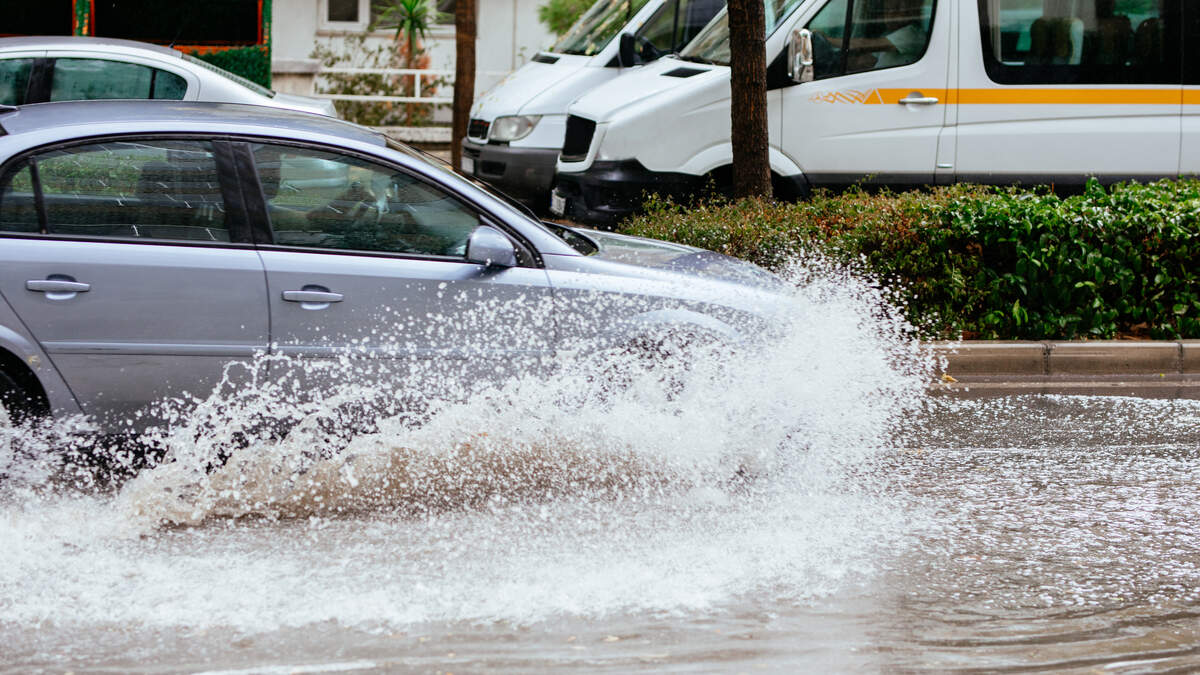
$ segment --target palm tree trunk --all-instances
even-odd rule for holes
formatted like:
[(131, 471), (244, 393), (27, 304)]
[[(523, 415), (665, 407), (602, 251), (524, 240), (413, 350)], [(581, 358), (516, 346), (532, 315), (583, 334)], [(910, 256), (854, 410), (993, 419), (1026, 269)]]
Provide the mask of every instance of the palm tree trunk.
[(764, 0), (728, 0), (731, 59), (731, 134), (733, 165), (734, 196), (738, 198), (754, 196), (770, 198), (772, 194), (770, 174), (767, 105)]
[(473, 101), (475, 85), (475, 72), (476, 12), (475, 0), (455, 0), (456, 51), (456, 63), (454, 87), (451, 150), (453, 167), (461, 171), (462, 159), (462, 141), (466, 136), (470, 111)]

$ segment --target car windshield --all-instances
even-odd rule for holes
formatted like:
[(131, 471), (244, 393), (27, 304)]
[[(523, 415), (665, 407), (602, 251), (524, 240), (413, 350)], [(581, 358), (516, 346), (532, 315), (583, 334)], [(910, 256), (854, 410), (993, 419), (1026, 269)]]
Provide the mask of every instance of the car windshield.
[[(685, 60), (729, 66), (730, 60), (728, 14), (724, 11), (700, 34), (680, 52), (679, 57)], [(804, 0), (765, 0), (765, 37), (770, 37), (778, 26), (801, 4)]]
[(529, 207), (489, 185), (473, 177), (458, 173), (449, 162), (439, 157), (385, 135), (385, 139), (389, 148), (401, 152), (426, 163), (460, 180), (465, 180), (477, 188), (508, 205), (515, 211), (537, 225), (550, 232), (584, 255), (590, 255), (598, 250), (597, 246), (589, 239), (564, 226), (543, 222)]
[(599, 0), (586, 11), (550, 49), (551, 52), (567, 54), (591, 56), (601, 51), (647, 2), (647, 0)]
[(275, 97), (275, 92), (248, 79), (227, 71), (212, 64), (187, 54), (182, 54), (182, 57), (187, 61), (220, 75), (261, 95), (271, 98)]

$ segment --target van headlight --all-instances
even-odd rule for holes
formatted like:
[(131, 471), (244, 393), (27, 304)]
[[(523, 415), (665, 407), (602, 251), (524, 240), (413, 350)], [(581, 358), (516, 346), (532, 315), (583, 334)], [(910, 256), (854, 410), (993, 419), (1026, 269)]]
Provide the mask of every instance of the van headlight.
[(542, 117), (538, 115), (518, 115), (516, 116), (504, 116), (498, 117), (493, 121), (489, 133), (489, 140), (507, 142), (522, 139), (530, 134)]

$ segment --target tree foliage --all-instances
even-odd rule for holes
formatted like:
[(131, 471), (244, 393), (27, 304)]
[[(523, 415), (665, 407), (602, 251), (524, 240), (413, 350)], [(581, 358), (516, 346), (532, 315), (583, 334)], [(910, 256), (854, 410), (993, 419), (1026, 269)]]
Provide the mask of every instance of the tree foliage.
[(548, 0), (545, 4), (538, 6), (538, 20), (556, 35), (563, 35), (592, 4), (592, 0)]

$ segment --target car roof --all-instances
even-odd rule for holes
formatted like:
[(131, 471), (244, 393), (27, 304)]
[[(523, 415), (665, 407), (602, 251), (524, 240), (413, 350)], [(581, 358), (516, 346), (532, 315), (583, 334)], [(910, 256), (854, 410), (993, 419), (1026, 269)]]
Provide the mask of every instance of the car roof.
[(84, 36), (52, 36), (24, 36), (0, 38), (0, 51), (13, 50), (57, 49), (96, 49), (102, 51), (146, 51), (168, 56), (181, 57), (182, 53), (177, 50), (163, 46), (133, 40)]
[(247, 133), (261, 133), (267, 128), (292, 134), (334, 136), (341, 139), (374, 145), (387, 145), (383, 134), (366, 127), (321, 115), (271, 107), (229, 103), (191, 102), (160, 100), (86, 100), (33, 104), (0, 110), (0, 129), (11, 135), (66, 130), (71, 127), (86, 126), (89, 132), (65, 135), (78, 136), (103, 134), (109, 131), (124, 133), (133, 126), (156, 132), (203, 132), (236, 133), (235, 127), (244, 126)]

